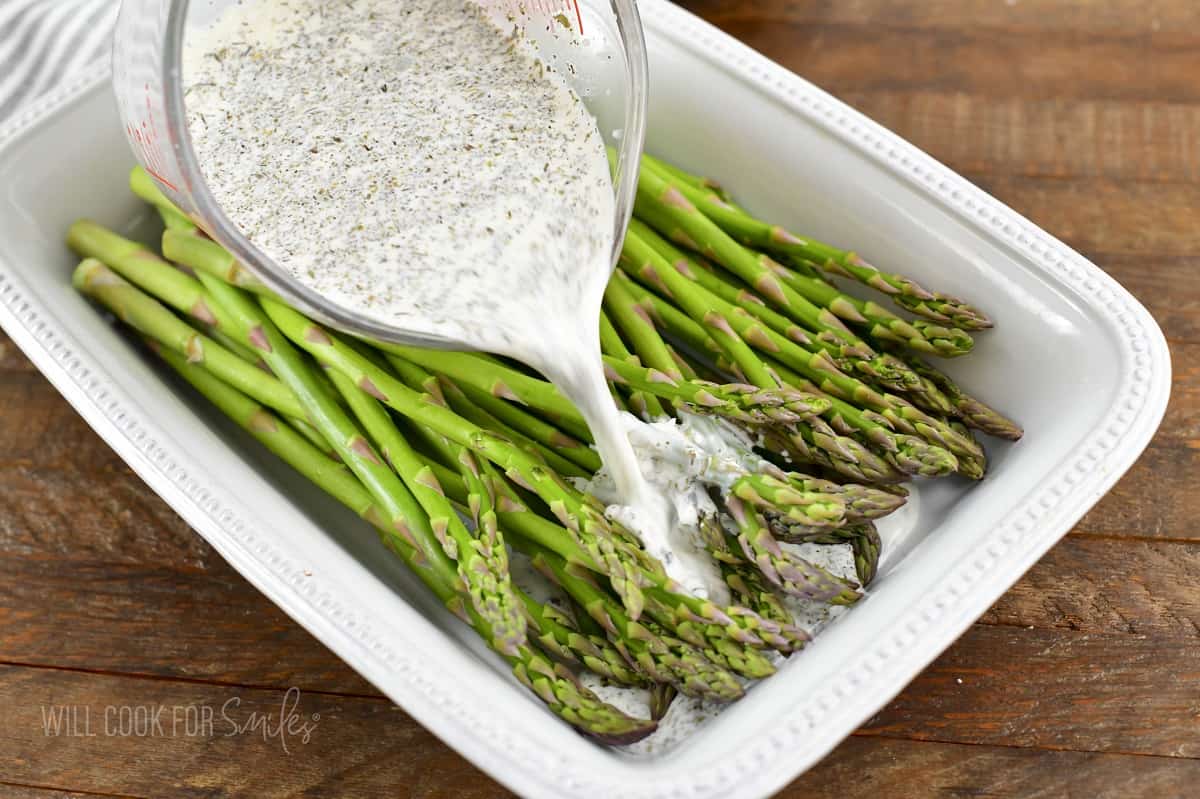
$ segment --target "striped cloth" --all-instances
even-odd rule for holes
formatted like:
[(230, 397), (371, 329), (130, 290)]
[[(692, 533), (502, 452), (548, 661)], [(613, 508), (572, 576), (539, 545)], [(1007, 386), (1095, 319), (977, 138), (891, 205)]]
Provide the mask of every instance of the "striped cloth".
[(111, 47), (112, 32), (119, 4), (114, 0), (0, 0), (0, 123), (20, 107), (98, 59), (107, 58)]

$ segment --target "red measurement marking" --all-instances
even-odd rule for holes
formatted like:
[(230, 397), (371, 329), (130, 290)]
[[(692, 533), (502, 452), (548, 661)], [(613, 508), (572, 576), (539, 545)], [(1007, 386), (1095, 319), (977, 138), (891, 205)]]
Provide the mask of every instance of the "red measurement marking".
[(148, 174), (173, 191), (178, 191), (177, 187), (163, 175), (167, 171), (165, 161), (159, 148), (160, 139), (157, 130), (148, 85), (145, 85), (146, 118), (142, 120), (138, 126), (127, 125), (127, 134), (140, 154), (143, 165)]
[(574, 7), (579, 28), (580, 37), (584, 35), (583, 28), (583, 23), (581, 11), (579, 5), (578, 0), (570, 0), (570, 2)]

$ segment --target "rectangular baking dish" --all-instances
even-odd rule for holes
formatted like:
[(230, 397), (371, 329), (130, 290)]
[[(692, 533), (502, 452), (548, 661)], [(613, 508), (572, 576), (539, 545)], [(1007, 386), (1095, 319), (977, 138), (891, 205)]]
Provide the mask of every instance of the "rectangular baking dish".
[(857, 249), (873, 262), (982, 304), (998, 327), (979, 337), (978, 354), (947, 368), (970, 389), (1025, 424), (1025, 441), (991, 447), (992, 469), (976, 487), (950, 481), (922, 487), (917, 533), (889, 544), (879, 578), (866, 599), (769, 680), (681, 744), (654, 757), (634, 758), (593, 745), (550, 716), (379, 544), (362, 522), (318, 495), (143, 357), (71, 288), (73, 259), (61, 241), (68, 224), (81, 215), (150, 239), (155, 224), (125, 187), (132, 160), (117, 119), (104, 65), (39, 101), (0, 131), (0, 324), (87, 421), (146, 482), (253, 584), (421, 723), (508, 787), (530, 797), (760, 797), (777, 790), (808, 768), (895, 695), (1011, 585), (1105, 493), (1141, 452), (1164, 414), (1170, 383), (1170, 361), (1163, 335), (1144, 308), (1093, 264), (910, 145), (811, 85), (666, 1), (643, 0), (653, 76), (649, 148), (723, 180), (759, 215)]

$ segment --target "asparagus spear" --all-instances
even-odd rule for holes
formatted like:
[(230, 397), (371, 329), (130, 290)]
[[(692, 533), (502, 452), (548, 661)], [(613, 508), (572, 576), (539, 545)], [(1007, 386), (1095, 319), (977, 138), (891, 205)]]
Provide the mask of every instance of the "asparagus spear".
[(649, 683), (648, 678), (629, 665), (626, 658), (607, 638), (586, 634), (577, 629), (573, 619), (549, 605), (540, 603), (518, 588), (517, 592), (523, 602), (537, 641), (541, 648), (561, 659), (581, 665), (615, 683), (628, 686), (643, 686)]
[(456, 562), (458, 574), (477, 611), (491, 622), (494, 633), (501, 637), (494, 643), (498, 650), (511, 654), (525, 641), (525, 619), (511, 583), (504, 541), (495, 524), (478, 517), (475, 535), (468, 530), (447, 498), (432, 471), (421, 459), (395, 427), (383, 406), (339, 372), (331, 369), (330, 378), (386, 462), (391, 465), (425, 512), (432, 532), (449, 558)]
[(218, 378), (286, 416), (304, 419), (307, 414), (304, 405), (277, 378), (246, 362), (173, 315), (169, 310), (125, 280), (97, 259), (87, 258), (77, 267), (73, 278), (76, 288), (99, 302), (136, 330), (184, 356), (192, 363), (202, 364)]
[(854, 557), (857, 577), (864, 587), (869, 585), (876, 575), (880, 551), (882, 545), (877, 529), (874, 524), (868, 521), (836, 529), (814, 529), (795, 525), (777, 515), (768, 515), (768, 523), (772, 531), (780, 541), (791, 543), (810, 543), (830, 545), (841, 544), (850, 544)]
[(615, 530), (598, 508), (541, 463), (493, 432), (481, 428), (442, 406), (426, 401), (398, 380), (356, 352), (339, 338), (287, 307), (264, 298), (262, 307), (290, 340), (320, 360), (345, 373), (361, 388), (401, 414), (474, 451), (503, 468), (512, 480), (539, 495), (607, 570), (608, 575), (635, 619), (640, 615), (642, 598), (639, 588), (646, 572), (661, 571), (661, 566), (638, 547), (628, 543), (628, 535)]
[(674, 380), (659, 372), (605, 356), (604, 363), (608, 379), (619, 385), (623, 385), (670, 400), (675, 406), (699, 415), (715, 415), (748, 425), (787, 424), (812, 419), (829, 410), (830, 402), (825, 396), (783, 388), (775, 389), (764, 389), (744, 384), (718, 384), (697, 380)]
[(849, 351), (856, 352), (862, 357), (870, 357), (875, 353), (868, 345), (852, 333), (838, 317), (824, 308), (819, 308), (776, 277), (766, 259), (740, 245), (694, 206), (679, 190), (648, 170), (642, 169), (635, 212), (638, 218), (671, 239), (712, 259), (747, 283), (762, 297), (792, 319), (814, 331), (827, 333), (844, 342)]
[(541, 412), (551, 421), (581, 441), (591, 442), (592, 438), (581, 413), (552, 383), (532, 377), (518, 370), (474, 353), (427, 350), (411, 346), (380, 342), (372, 342), (376, 347), (386, 352), (402, 357), (431, 371), (448, 376), (461, 385), (469, 385), (498, 397), (518, 403)]
[(855, 521), (874, 519), (886, 516), (900, 507), (905, 503), (905, 497), (875, 487), (852, 483), (843, 484), (795, 472), (787, 472), (782, 476), (796, 489), (803, 492), (818, 492), (840, 496), (846, 508), (846, 518)]
[[(716, 197), (684, 182), (676, 182), (669, 185), (729, 234), (744, 244), (773, 252), (797, 256), (810, 261), (826, 272), (851, 278), (895, 298), (905, 298), (898, 303), (910, 310), (940, 322), (949, 321), (965, 329), (979, 329), (992, 326), (990, 321), (980, 310), (945, 295), (936, 295), (903, 276), (882, 272), (854, 253), (841, 250), (811, 239), (799, 237), (778, 226), (774, 226), (756, 219)], [(643, 173), (654, 170), (654, 164), (643, 161)]]
[(125, 238), (90, 220), (78, 220), (70, 226), (67, 236), (68, 246), (82, 258), (96, 258), (146, 292), (208, 327), (228, 333), (231, 324), (223, 310), (212, 303), (198, 280), (176, 269), (141, 244)]
[(747, 559), (754, 563), (769, 581), (786, 594), (833, 604), (852, 604), (861, 597), (852, 584), (782, 549), (757, 511), (745, 505), (737, 497), (726, 497), (725, 505), (738, 527), (738, 540)]
[(264, 296), (273, 296), (269, 289), (237, 262), (233, 255), (216, 242), (201, 235), (196, 231), (169, 229), (163, 233), (162, 246), (164, 255), (167, 259), (189, 267), (198, 273), (203, 272), (239, 288)]
[[(871, 354), (868, 358), (856, 347), (848, 347), (844, 341), (828, 332), (815, 332), (806, 330), (772, 309), (756, 294), (727, 280), (716, 268), (684, 253), (648, 226), (634, 218), (629, 229), (653, 248), (681, 274), (721, 300), (724, 306), (743, 312), (766, 324), (770, 332), (751, 343), (760, 349), (773, 350), (780, 345), (775, 341), (781, 336), (786, 337), (792, 344), (813, 353), (826, 352), (842, 371), (861, 373), (884, 386), (899, 390), (909, 390), (918, 385), (917, 378), (903, 362), (888, 354)], [(656, 273), (643, 269), (639, 276), (652, 286), (661, 284)]]
[[(219, 408), (296, 470), (377, 527), (387, 543), (450, 610), (466, 619), (487, 643), (497, 638), (487, 621), (464, 604), (455, 586), (457, 578), (453, 565), (441, 554), (428, 561), (386, 518), (386, 513), (346, 465), (330, 459), (279, 421), (260, 405), (172, 351), (157, 348), (166, 362)], [(551, 661), (529, 646), (521, 646), (514, 656), (502, 653), (516, 677), (545, 702), (550, 710), (587, 735), (613, 745), (629, 744), (645, 737), (657, 728), (652, 721), (634, 718), (605, 703), (583, 688), (575, 675), (564, 666)]]
[(651, 270), (677, 304), (685, 311), (690, 319), (703, 327), (705, 332), (738, 367), (746, 381), (762, 388), (776, 388), (779, 383), (753, 351), (748, 341), (763, 334), (756, 328), (753, 332), (737, 331), (732, 325), (733, 319), (728, 308), (722, 308), (712, 297), (695, 287), (679, 274), (642, 238), (632, 224), (626, 234), (621, 261), (626, 268), (635, 272)]
[[(335, 375), (334, 383), (371, 435), (387, 449), (383, 457), (329, 392), (326, 385), (248, 295), (207, 275), (201, 277), (218, 301), (241, 326), (244, 341), (255, 343), (272, 369), (304, 405), (309, 418), (375, 498), (388, 521), (424, 560), (432, 564), (442, 557), (458, 556), (458, 585), (496, 636), (490, 643), (499, 651), (513, 656), (524, 641), (524, 619), (511, 589), (502, 541), (471, 537), (449, 506), (436, 501), (440, 491), (434, 488), (406, 441), (397, 432), (381, 407), (371, 398)], [(392, 468), (405, 472), (410, 482), (403, 482)], [(425, 508), (435, 509), (432, 518)]]
[(763, 511), (772, 511), (800, 524), (815, 527), (837, 528), (844, 525), (846, 518), (846, 505), (838, 494), (800, 491), (791, 483), (766, 474), (748, 474), (735, 481), (730, 490), (732, 495)]
[(652, 622), (631, 620), (620, 605), (593, 583), (587, 573), (575, 573), (565, 560), (552, 551), (518, 537), (512, 539), (515, 546), (528, 554), (542, 573), (570, 594), (609, 635), (614, 645), (622, 649), (643, 674), (660, 683), (670, 683), (686, 695), (723, 701), (732, 701), (743, 696), (742, 688), (732, 674), (712, 662), (703, 652), (687, 643), (667, 635)]
[(133, 193), (153, 206), (159, 214), (166, 228), (175, 230), (192, 231), (196, 229), (195, 224), (189, 219), (163, 194), (149, 174), (140, 166), (135, 166), (132, 170), (129, 177), (129, 186)]
[(718, 562), (723, 578), (733, 597), (765, 618), (785, 624), (792, 624), (792, 615), (781, 602), (774, 589), (767, 583), (764, 574), (730, 546), (730, 539), (718, 518), (710, 515), (700, 520), (699, 528), (710, 555)]
[[(602, 309), (600, 316), (600, 338), (602, 354), (620, 361), (641, 368), (641, 363), (637, 356), (630, 352), (605, 311)], [(644, 420), (666, 417), (667, 411), (657, 396), (640, 391), (631, 391), (630, 396), (630, 405), (634, 413)], [(614, 383), (610, 380), (609, 385), (610, 391), (618, 401), (621, 395)]]
[(868, 336), (877, 341), (890, 341), (927, 354), (951, 357), (965, 354), (973, 348), (974, 342), (970, 335), (964, 331), (935, 325), (928, 320), (918, 320), (911, 324), (874, 302), (862, 300), (842, 292), (824, 280), (797, 272), (778, 262), (772, 261), (771, 266), (780, 279), (817, 304), (827, 308), (844, 320), (866, 330)]
[(682, 379), (682, 374), (653, 323), (626, 288), (618, 281), (610, 281), (605, 292), (605, 309), (620, 333), (630, 342), (633, 353), (642, 365), (658, 371), (674, 380)]
[(924, 379), (934, 385), (950, 405), (953, 413), (967, 425), (983, 432), (1006, 440), (1017, 441), (1023, 436), (1023, 430), (1019, 425), (980, 401), (968, 395), (949, 377), (918, 357), (909, 355), (907, 359), (911, 367)]
[(721, 184), (710, 178), (695, 175), (684, 170), (677, 166), (644, 153), (642, 157), (643, 162), (650, 165), (675, 181), (683, 182), (707, 193), (715, 195), (720, 200), (732, 205), (733, 201), (731, 196)]

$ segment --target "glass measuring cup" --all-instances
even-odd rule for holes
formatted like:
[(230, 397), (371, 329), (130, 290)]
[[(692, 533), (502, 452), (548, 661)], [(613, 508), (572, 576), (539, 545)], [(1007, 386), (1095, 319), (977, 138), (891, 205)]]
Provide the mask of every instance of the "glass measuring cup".
[[(225, 8), (239, 0), (123, 0), (117, 24), (113, 56), (113, 85), (123, 125), (137, 159), (172, 200), (264, 284), (292, 306), (333, 327), (368, 338), (442, 348), (462, 348), (470, 344), (426, 332), (401, 329), (334, 302), (300, 282), (242, 234), (221, 209), (205, 181), (187, 128), (181, 55), (188, 30), (209, 26)], [(504, 29), (519, 28), (542, 60), (566, 78), (595, 117), (606, 140), (618, 153), (613, 179), (615, 193), (614, 244), (610, 267), (616, 263), (625, 229), (631, 216), (646, 122), (647, 65), (643, 33), (634, 0), (476, 0)]]

